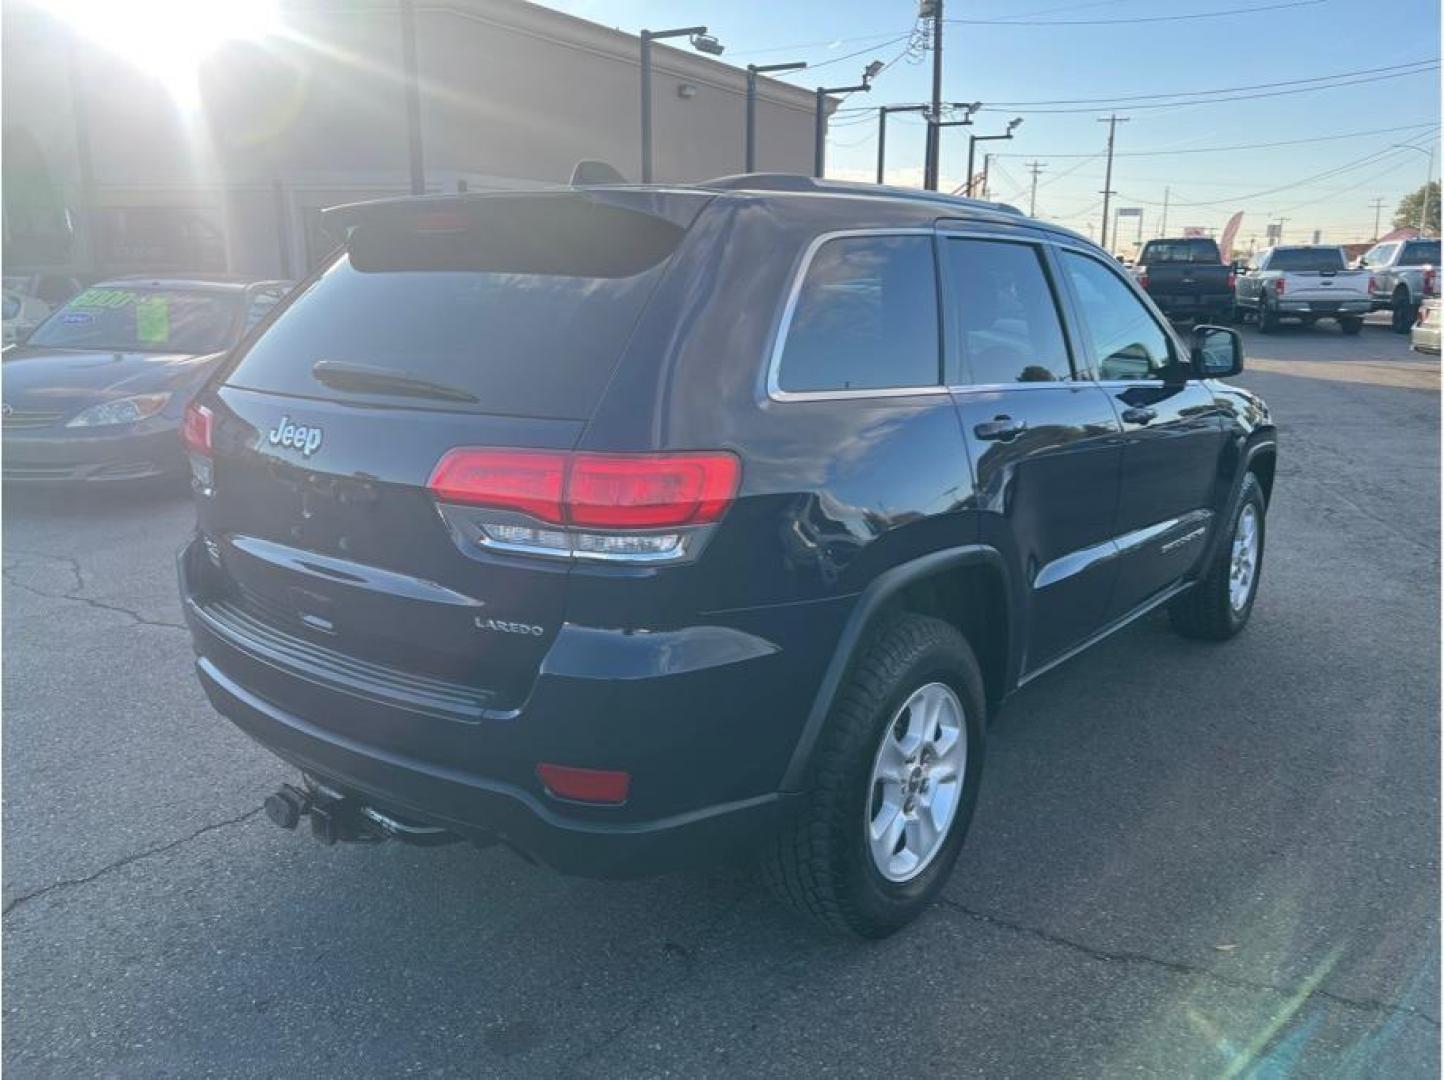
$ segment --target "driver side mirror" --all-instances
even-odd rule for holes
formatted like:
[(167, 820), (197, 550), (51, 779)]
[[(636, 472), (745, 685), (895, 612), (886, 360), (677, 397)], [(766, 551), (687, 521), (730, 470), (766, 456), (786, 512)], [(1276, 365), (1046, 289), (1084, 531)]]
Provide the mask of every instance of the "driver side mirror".
[(1218, 326), (1200, 325), (1193, 329), (1191, 348), (1191, 362), (1196, 378), (1225, 378), (1239, 374), (1244, 368), (1244, 358), (1242, 338), (1236, 330)]

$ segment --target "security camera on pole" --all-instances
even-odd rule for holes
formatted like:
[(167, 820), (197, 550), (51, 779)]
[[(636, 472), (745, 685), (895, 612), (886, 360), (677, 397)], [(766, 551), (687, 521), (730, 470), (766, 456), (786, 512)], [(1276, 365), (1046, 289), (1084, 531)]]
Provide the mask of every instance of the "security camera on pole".
[(694, 26), (656, 32), (644, 29), (639, 33), (640, 49), (641, 101), (641, 178), (643, 183), (652, 183), (651, 44), (654, 40), (687, 36), (697, 51), (716, 56), (723, 54), (724, 47), (717, 39), (709, 34), (706, 26)]
[(826, 128), (826, 97), (831, 94), (845, 94), (871, 91), (870, 83), (883, 69), (885, 65), (879, 60), (874, 60), (864, 69), (861, 81), (858, 85), (832, 88), (820, 87), (816, 88), (815, 129), (814, 176), (820, 178), (824, 175)]

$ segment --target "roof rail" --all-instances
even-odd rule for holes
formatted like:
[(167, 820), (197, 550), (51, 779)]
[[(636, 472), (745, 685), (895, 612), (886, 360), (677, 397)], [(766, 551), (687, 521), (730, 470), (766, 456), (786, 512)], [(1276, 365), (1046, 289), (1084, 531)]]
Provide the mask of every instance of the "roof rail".
[(831, 180), (787, 173), (751, 173), (725, 176), (700, 182), (697, 186), (708, 189), (731, 191), (827, 192), (866, 196), (880, 196), (938, 203), (949, 207), (978, 209), (1024, 216), (1020, 208), (1004, 203), (962, 197), (918, 189), (851, 181)]

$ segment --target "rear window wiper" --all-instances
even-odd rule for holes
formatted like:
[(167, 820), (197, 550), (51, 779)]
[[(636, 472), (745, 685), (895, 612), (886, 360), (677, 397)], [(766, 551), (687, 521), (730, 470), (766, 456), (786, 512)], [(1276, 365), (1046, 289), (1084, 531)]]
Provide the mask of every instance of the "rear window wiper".
[(336, 389), (378, 393), (472, 403), (478, 402), (479, 398), (464, 389), (401, 374), (382, 368), (331, 360), (319, 360), (312, 366), (312, 374), (317, 380)]

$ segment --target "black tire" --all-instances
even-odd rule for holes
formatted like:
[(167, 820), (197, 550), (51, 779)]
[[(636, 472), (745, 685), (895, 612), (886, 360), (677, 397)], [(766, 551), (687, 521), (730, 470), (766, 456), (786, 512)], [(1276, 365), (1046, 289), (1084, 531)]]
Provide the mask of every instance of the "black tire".
[[(975, 805), (983, 761), (985, 703), (981, 673), (967, 640), (949, 624), (931, 617), (905, 614), (890, 618), (870, 634), (838, 692), (812, 759), (807, 793), (797, 813), (761, 854), (761, 869), (768, 884), (779, 897), (826, 930), (879, 939), (903, 927), (930, 906), (948, 878), (963, 843)], [(942, 682), (955, 692), (963, 707), (967, 751), (958, 803), (940, 848), (918, 875), (904, 882), (891, 882), (879, 872), (868, 846), (865, 827), (873, 794), (869, 783), (875, 757), (900, 708), (916, 690), (932, 682)]]
[(1342, 334), (1350, 336), (1359, 335), (1364, 324), (1364, 320), (1360, 317), (1354, 317), (1344, 317), (1339, 320), (1339, 324)]
[(1257, 312), (1258, 331), (1263, 334), (1272, 334), (1278, 329), (1278, 317), (1276, 313), (1269, 310), (1266, 300), (1261, 296)]
[[(1222, 641), (1233, 637), (1246, 625), (1257, 595), (1266, 541), (1266, 507), (1262, 486), (1252, 472), (1246, 474), (1235, 506), (1228, 522), (1228, 529), (1206, 574), (1191, 588), (1170, 604), (1169, 615), (1174, 629), (1185, 637), (1207, 640)], [(1236, 609), (1230, 598), (1231, 572), (1233, 568), (1233, 541), (1240, 519), (1250, 506), (1256, 515), (1258, 546), (1247, 600)]]
[(1417, 316), (1417, 306), (1409, 300), (1409, 295), (1406, 289), (1400, 288), (1394, 293), (1391, 303), (1391, 329), (1396, 333), (1402, 334), (1410, 332)]

